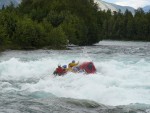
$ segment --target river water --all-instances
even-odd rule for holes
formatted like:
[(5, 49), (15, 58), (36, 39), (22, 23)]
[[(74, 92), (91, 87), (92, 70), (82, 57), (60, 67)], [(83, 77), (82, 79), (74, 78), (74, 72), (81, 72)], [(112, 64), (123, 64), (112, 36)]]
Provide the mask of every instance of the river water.
[[(67, 113), (125, 113), (150, 113), (150, 47), (150, 43), (144, 42), (133, 42), (111, 41), (102, 41), (94, 46), (84, 47), (70, 47), (70, 50), (46, 50), (24, 51), (7, 51), (0, 53), (0, 113)], [(79, 74), (69, 73), (65, 76), (57, 77), (53, 76), (52, 74), (58, 64), (62, 65), (67, 64), (73, 60), (81, 62), (88, 61), (93, 61), (97, 69), (97, 73), (92, 75)]]

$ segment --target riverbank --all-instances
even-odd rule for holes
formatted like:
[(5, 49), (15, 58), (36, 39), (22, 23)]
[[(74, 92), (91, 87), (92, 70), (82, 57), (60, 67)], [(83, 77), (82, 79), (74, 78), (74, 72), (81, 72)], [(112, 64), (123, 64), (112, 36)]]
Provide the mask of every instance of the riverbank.
[(28, 51), (41, 49), (44, 50), (52, 50), (50, 49), (55, 50), (66, 50), (70, 49), (66, 46), (46, 46), (38, 48), (32, 47), (23, 48), (16, 46), (0, 46), (0, 52), (6, 51), (9, 50), (24, 50)]

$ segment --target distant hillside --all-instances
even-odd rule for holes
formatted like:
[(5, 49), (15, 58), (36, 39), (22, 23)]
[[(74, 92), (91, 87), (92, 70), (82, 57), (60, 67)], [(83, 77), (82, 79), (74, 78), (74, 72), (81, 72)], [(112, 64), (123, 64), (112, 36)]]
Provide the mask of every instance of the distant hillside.
[[(108, 10), (109, 9), (113, 11), (119, 11), (119, 8), (123, 14), (126, 10), (127, 9), (133, 13), (134, 14), (135, 13), (135, 9), (131, 7), (127, 6), (121, 6), (114, 4), (102, 1), (103, 0), (94, 0), (98, 5), (101, 10)], [(16, 6), (22, 1), (20, 0), (1, 0), (0, 3), (0, 8), (2, 8), (4, 4), (4, 6), (7, 6), (11, 4), (11, 2)], [(147, 11), (150, 9), (150, 6), (148, 6), (143, 9)]]
[(7, 6), (11, 4), (12, 2), (16, 7), (20, 2), (22, 0), (0, 0), (0, 8), (4, 7), (2, 6)]
[(110, 3), (102, 1), (103, 0), (95, 0), (95, 1), (98, 5), (101, 10), (106, 10), (110, 9), (112, 11), (117, 11), (118, 13), (119, 9), (120, 9), (123, 14), (126, 10), (127, 9), (133, 13), (134, 14), (135, 13), (135, 9), (131, 7), (127, 6), (122, 6)]
[(150, 10), (150, 5), (146, 6), (142, 9), (146, 12), (149, 12)]

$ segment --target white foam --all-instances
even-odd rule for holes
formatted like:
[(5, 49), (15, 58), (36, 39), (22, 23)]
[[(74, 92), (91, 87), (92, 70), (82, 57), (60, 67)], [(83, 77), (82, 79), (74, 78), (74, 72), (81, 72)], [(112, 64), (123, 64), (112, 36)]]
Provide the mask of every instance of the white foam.
[(108, 45), (121, 46), (134, 46), (138, 47), (145, 46), (150, 46), (150, 42), (137, 42), (133, 41), (135, 42), (131, 41), (123, 41), (125, 42), (121, 41), (117, 41), (107, 40), (103, 40), (105, 41), (101, 41), (98, 43), (94, 45)]
[[(114, 58), (104, 58), (107, 56), (99, 56), (98, 54), (94, 55), (88, 54), (86, 49), (85, 54), (79, 53), (74, 53), (58, 51), (54, 51), (49, 54), (45, 53), (41, 56), (35, 52), (34, 57), (36, 56), (35, 54), (39, 55), (38, 58), (33, 60), (33, 56), (32, 54), (21, 54), (21, 57), (13, 54), (14, 58), (10, 55), (3, 55), (6, 56), (11, 56), (11, 57), (1, 61), (0, 64), (0, 90), (4, 93), (15, 91), (32, 93), (38, 91), (51, 93), (59, 97), (63, 97), (79, 99), (86, 99), (109, 105), (123, 105), (133, 103), (141, 103), (150, 104), (150, 69), (150, 61), (148, 61), (143, 58), (136, 56), (137, 57), (124, 56), (126, 57), (118, 56)], [(80, 62), (87, 61), (94, 59), (93, 62), (94, 62), (98, 72), (93, 75), (89, 75), (69, 73), (65, 76), (61, 77), (55, 77), (51, 75), (59, 63), (64, 64), (69, 63), (73, 59)], [(31, 60), (22, 60), (27, 57)], [(28, 56), (32, 56), (31, 58)], [(22, 58), (23, 55), (25, 56)]]

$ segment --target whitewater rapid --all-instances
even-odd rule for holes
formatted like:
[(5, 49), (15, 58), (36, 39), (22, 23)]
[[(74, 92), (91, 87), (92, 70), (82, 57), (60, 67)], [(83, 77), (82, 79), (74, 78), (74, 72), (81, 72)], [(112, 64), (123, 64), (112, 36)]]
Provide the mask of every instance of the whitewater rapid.
[[(40, 98), (45, 98), (48, 96), (62, 97), (78, 99), (83, 99), (90, 100), (107, 105), (114, 105), (112, 106), (121, 105), (126, 105), (138, 103), (145, 104), (150, 104), (150, 61), (149, 57), (150, 53), (150, 43), (141, 43), (137, 42), (133, 43), (125, 42), (114, 42), (105, 41), (100, 43), (95, 46), (87, 47), (76, 47), (70, 48), (73, 50), (64, 50), (60, 51), (48, 50), (24, 51), (7, 51), (0, 54), (0, 95), (7, 94), (7, 95), (16, 94), (16, 95), (21, 94), (27, 96), (31, 95), (36, 97), (40, 95)], [(88, 61), (93, 61), (97, 69), (97, 73), (92, 75), (79, 74), (69, 73), (65, 76), (57, 77), (53, 76), (52, 74), (58, 64), (62, 65), (67, 64), (73, 60), (81, 62)]]

